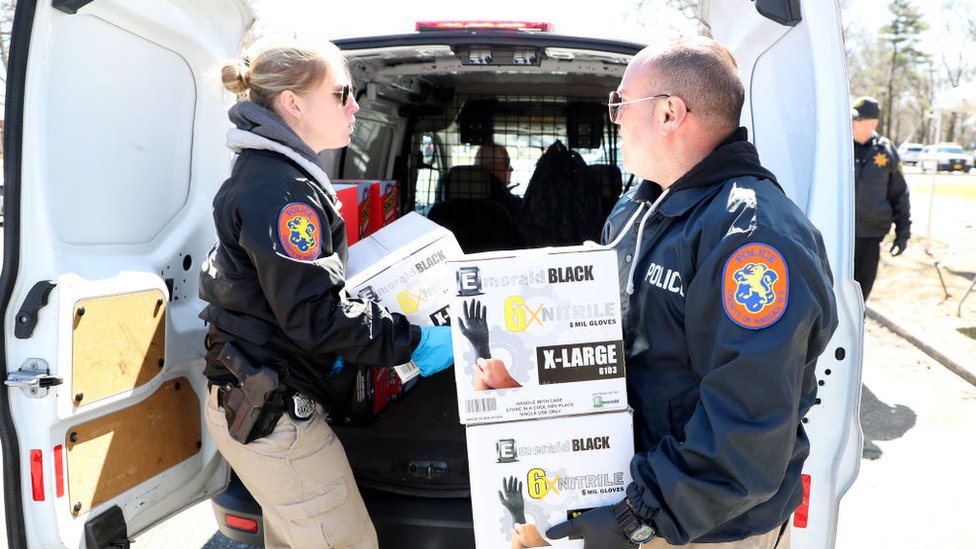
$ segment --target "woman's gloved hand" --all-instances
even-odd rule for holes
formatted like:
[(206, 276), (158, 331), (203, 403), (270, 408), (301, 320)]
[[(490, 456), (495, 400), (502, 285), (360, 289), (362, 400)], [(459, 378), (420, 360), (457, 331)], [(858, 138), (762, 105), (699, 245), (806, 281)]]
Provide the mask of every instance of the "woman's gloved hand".
[(449, 368), (454, 362), (451, 332), (450, 326), (434, 326), (432, 327), (421, 327), (421, 338), (417, 348), (412, 352), (411, 359), (420, 371), (421, 376), (427, 377)]

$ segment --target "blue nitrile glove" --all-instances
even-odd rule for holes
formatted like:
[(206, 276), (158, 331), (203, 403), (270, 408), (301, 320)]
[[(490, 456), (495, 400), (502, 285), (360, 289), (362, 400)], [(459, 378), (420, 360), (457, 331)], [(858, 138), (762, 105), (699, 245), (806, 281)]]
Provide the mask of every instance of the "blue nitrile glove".
[(450, 326), (434, 326), (432, 327), (421, 327), (421, 338), (417, 347), (411, 355), (411, 359), (418, 367), (422, 376), (427, 377), (449, 368), (454, 362), (451, 332)]
[(331, 369), (329, 375), (335, 375), (341, 372), (345, 365), (345, 361), (341, 356), (337, 356)]

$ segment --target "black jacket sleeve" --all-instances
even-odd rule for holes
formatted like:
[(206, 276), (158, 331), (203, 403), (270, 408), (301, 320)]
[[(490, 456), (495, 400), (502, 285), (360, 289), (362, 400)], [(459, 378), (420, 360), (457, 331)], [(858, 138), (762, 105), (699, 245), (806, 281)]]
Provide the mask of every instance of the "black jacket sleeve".
[(888, 183), (887, 197), (892, 209), (892, 219), (895, 225), (896, 240), (907, 241), (910, 237), (910, 203), (908, 187), (902, 171), (900, 158), (894, 147), (889, 147), (889, 151), (892, 155), (894, 161)]

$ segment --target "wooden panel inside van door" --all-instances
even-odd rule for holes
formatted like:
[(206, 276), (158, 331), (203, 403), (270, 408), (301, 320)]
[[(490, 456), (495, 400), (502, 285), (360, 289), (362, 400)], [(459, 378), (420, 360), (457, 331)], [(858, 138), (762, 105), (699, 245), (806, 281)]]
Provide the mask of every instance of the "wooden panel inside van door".
[(80, 406), (142, 386), (160, 372), (164, 364), (166, 300), (162, 292), (153, 289), (124, 295), (81, 300), (75, 305), (72, 329), (72, 364), (71, 387), (75, 406)]
[(196, 454), (201, 448), (202, 438), (199, 400), (186, 378), (178, 378), (164, 384), (143, 402), (108, 415), (68, 428), (64, 444), (67, 453), (66, 470), (69, 500), (72, 514), (76, 516), (112, 498)]

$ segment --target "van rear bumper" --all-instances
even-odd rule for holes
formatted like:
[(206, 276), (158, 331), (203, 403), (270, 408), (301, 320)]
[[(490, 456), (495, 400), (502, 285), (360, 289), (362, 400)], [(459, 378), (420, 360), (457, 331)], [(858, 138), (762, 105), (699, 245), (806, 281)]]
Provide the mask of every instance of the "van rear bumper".
[(377, 531), (380, 547), (396, 547), (400, 549), (452, 549), (474, 547), (474, 540), (471, 503), (469, 498), (424, 498), (398, 495), (363, 489), (362, 495)]

